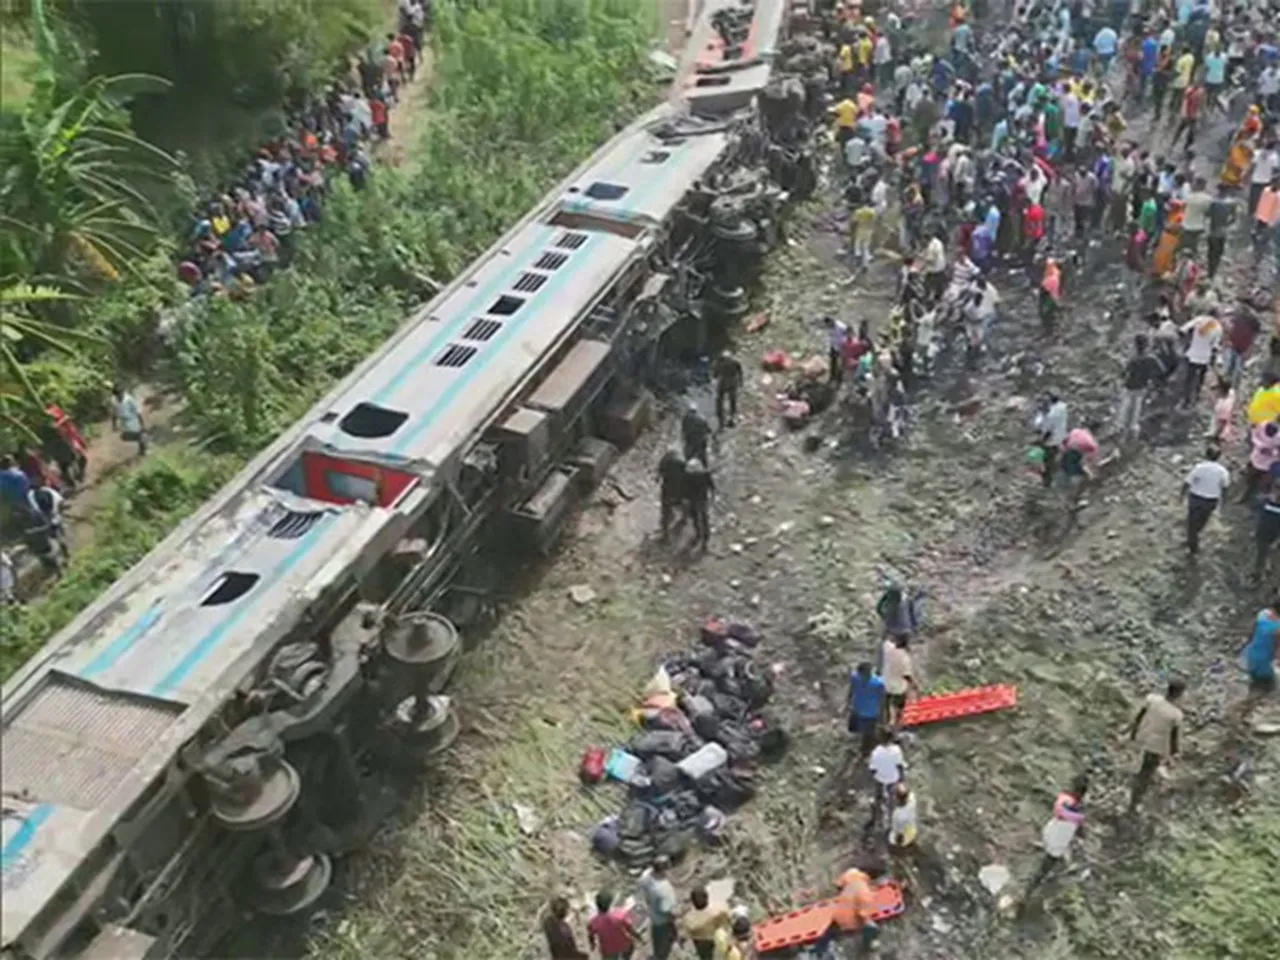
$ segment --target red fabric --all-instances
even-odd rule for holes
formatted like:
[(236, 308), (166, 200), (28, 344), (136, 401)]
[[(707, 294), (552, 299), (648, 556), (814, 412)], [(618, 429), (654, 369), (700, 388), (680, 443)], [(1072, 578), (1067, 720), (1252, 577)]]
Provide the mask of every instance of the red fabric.
[(1204, 97), (1203, 89), (1198, 86), (1191, 86), (1184, 92), (1182, 106), (1182, 116), (1189, 119), (1197, 119), (1200, 113)]
[(56, 430), (71, 447), (80, 455), (85, 455), (87, 448), (82, 435), (74, 421), (58, 405), (50, 405), (46, 408), (46, 412), (52, 419)]
[(612, 956), (626, 953), (633, 945), (633, 938), (630, 931), (630, 924), (626, 911), (616, 907), (607, 913), (594, 915), (587, 924), (588, 933), (594, 935), (598, 944), (599, 952), (604, 956)]
[(370, 104), (371, 117), (374, 125), (381, 125), (387, 123), (388, 113), (386, 104), (378, 99), (371, 99)]
[(579, 770), (579, 778), (585, 784), (595, 784), (600, 782), (604, 777), (606, 761), (606, 753), (602, 748), (592, 747), (584, 751)]
[(1243, 356), (1250, 350), (1256, 337), (1256, 333), (1252, 326), (1240, 318), (1234, 318), (1231, 323), (1227, 335), (1227, 340), (1231, 347)]
[(1029, 240), (1039, 240), (1045, 235), (1045, 212), (1042, 206), (1038, 204), (1030, 204), (1024, 214), (1023, 220), (1024, 236)]

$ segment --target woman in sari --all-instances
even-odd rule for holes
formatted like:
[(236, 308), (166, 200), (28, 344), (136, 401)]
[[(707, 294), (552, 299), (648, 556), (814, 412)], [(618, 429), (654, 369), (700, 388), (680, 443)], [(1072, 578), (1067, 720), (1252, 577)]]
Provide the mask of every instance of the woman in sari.
[(1254, 152), (1249, 143), (1249, 137), (1242, 130), (1235, 138), (1230, 148), (1222, 169), (1220, 181), (1223, 186), (1233, 189), (1241, 187), (1251, 164)]
[(1173, 272), (1175, 264), (1175, 256), (1180, 246), (1183, 215), (1183, 203), (1171, 199), (1168, 220), (1161, 234), (1152, 258), (1152, 276), (1158, 280), (1166, 278)]

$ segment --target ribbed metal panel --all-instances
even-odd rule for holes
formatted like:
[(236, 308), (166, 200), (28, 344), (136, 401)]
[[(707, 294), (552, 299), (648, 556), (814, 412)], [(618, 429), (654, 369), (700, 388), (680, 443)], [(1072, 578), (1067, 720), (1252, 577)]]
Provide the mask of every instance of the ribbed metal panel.
[(0, 735), (0, 774), (5, 792), (39, 802), (92, 811), (121, 784), (132, 768), (181, 713), (181, 706), (98, 690), (53, 673), (40, 690)]

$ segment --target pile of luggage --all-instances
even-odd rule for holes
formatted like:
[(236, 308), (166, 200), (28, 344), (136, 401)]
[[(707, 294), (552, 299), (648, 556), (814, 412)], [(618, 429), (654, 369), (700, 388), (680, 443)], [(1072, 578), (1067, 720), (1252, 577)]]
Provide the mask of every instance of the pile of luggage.
[(644, 692), (642, 702), (631, 714), (639, 730), (626, 744), (610, 751), (594, 748), (584, 754), (581, 773), (584, 782), (595, 783), (607, 777), (628, 786), (628, 799), (620, 815), (607, 818), (595, 828), (591, 841), (597, 853), (631, 867), (647, 866), (658, 855), (676, 862), (696, 843), (717, 844), (722, 837), (727, 815), (754, 796), (759, 764), (778, 758), (786, 749), (786, 733), (765, 709), (774, 692), (773, 675), (752, 656), (760, 638), (748, 624), (713, 620), (701, 627), (702, 648), (665, 658)]

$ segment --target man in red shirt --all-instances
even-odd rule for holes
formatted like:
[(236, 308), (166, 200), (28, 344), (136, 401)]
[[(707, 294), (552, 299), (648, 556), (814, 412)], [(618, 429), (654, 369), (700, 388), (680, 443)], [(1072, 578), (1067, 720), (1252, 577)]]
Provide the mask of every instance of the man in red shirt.
[(606, 890), (598, 893), (596, 897), (597, 914), (588, 921), (587, 928), (589, 945), (600, 953), (602, 960), (630, 960), (635, 946), (636, 934), (628, 912), (623, 908), (612, 909), (613, 894)]
[(1190, 150), (1193, 145), (1198, 121), (1202, 111), (1204, 99), (1204, 89), (1199, 83), (1190, 83), (1186, 89), (1183, 95), (1179, 122), (1175, 130), (1171, 144), (1171, 148), (1176, 148), (1179, 139), (1185, 130), (1186, 133), (1186, 149)]
[(1028, 204), (1022, 216), (1023, 238), (1026, 254), (1029, 260), (1033, 260), (1040, 243), (1045, 234), (1046, 224), (1045, 212), (1042, 205), (1033, 202)]
[(406, 32), (402, 32), (397, 39), (403, 51), (403, 67), (408, 80), (413, 80), (415, 76), (418, 58), (418, 51), (412, 37)]

